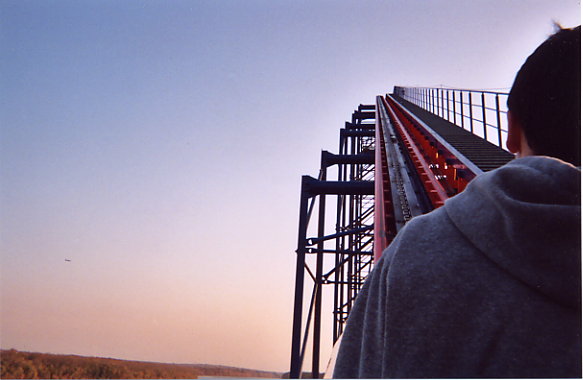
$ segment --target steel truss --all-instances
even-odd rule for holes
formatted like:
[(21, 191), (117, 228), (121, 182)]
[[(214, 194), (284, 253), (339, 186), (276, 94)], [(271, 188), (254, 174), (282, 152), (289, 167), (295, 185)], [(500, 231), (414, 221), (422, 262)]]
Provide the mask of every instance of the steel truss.
[[(449, 142), (396, 101), (393, 95), (376, 97), (376, 105), (360, 105), (340, 133), (339, 155), (322, 152), (320, 173), (318, 179), (307, 176), (302, 178), (296, 273), (290, 377), (299, 379), (312, 327), (312, 378), (320, 377), (320, 349), (323, 285), (333, 285), (333, 342), (338, 342), (357, 295), (373, 266), (398, 232), (412, 218), (442, 206), (448, 198), (462, 191), (472, 179), (483, 171)], [(484, 140), (470, 142), (471, 147), (476, 146), (477, 155), (469, 148), (466, 153), (489, 169), (499, 166), (504, 162), (498, 157), (503, 151)], [(336, 195), (334, 233), (326, 231), (326, 195)], [(313, 284), (307, 316), (303, 319), (304, 276), (307, 272)], [(308, 238), (309, 222), (317, 200), (318, 206), (317, 236)], [(328, 169), (337, 165), (337, 178), (333, 181), (328, 180)], [(305, 258), (310, 257), (315, 259), (311, 267)], [(494, 148), (485, 153), (485, 144)], [(469, 139), (463, 136), (462, 143)], [(469, 134), (474, 141), (476, 136)], [(325, 256), (334, 258), (326, 260)]]
[[(374, 211), (375, 124), (362, 121), (375, 120), (375, 105), (360, 105), (352, 116), (352, 122), (346, 122), (345, 128), (340, 129), (339, 154), (335, 155), (326, 151), (322, 152), (320, 173), (318, 179), (307, 176), (302, 177), (295, 292), (290, 378), (300, 378), (311, 329), (312, 345), (312, 378), (320, 377), (320, 351), (323, 285), (333, 286), (334, 302), (333, 313), (333, 339), (335, 343), (342, 333), (347, 318), (357, 295), (373, 265)], [(326, 217), (326, 195), (336, 196), (334, 233), (327, 232)], [(302, 313), (303, 309), (304, 282), (305, 272), (313, 282), (308, 313), (304, 322)], [(318, 205), (317, 228), (317, 236), (308, 238), (309, 222), (317, 200)], [(333, 181), (329, 180), (328, 168), (337, 166), (337, 178)], [(306, 255), (315, 255), (315, 268), (307, 264)], [(333, 256), (333, 260), (325, 260), (325, 255)]]

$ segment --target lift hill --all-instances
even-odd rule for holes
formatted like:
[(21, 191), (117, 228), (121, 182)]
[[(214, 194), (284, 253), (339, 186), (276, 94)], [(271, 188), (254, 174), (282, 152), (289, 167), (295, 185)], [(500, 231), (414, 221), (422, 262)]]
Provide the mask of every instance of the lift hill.
[[(320, 362), (323, 286), (333, 286), (333, 345), (340, 339), (346, 321), (358, 293), (375, 262), (397, 233), (411, 218), (428, 212), (443, 205), (446, 199), (463, 191), (469, 182), (479, 174), (499, 167), (511, 160), (514, 156), (503, 148), (507, 133), (506, 112), (506, 93), (458, 89), (395, 87), (392, 94), (376, 97), (376, 104), (359, 106), (352, 114), (352, 120), (340, 129), (339, 154), (322, 152), (319, 177), (302, 176), (294, 303), (290, 378), (300, 378), (310, 337), (312, 362), (311, 371), (314, 378), (320, 377)], [(335, 231), (326, 231), (326, 195), (335, 195)], [(308, 226), (318, 199), (317, 236), (308, 238)], [(304, 305), (305, 273), (312, 281), (311, 295), (308, 304)], [(328, 179), (328, 168), (337, 165), (337, 179)]]

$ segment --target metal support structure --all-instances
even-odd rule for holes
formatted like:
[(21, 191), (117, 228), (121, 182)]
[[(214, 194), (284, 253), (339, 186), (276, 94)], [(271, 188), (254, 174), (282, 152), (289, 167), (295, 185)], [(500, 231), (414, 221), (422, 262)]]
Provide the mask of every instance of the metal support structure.
[[(372, 267), (374, 204), (374, 172), (375, 130), (374, 125), (362, 121), (374, 119), (376, 114), (374, 106), (361, 105), (352, 115), (352, 121), (347, 123), (340, 131), (339, 155), (322, 151), (320, 173), (318, 179), (307, 176), (302, 178), (296, 272), (296, 278), (290, 378), (299, 378), (302, 373), (302, 367), (310, 336), (312, 345), (311, 376), (316, 379), (320, 374), (320, 364), (323, 288), (328, 285), (333, 286), (334, 299), (333, 322), (333, 341), (337, 340), (341, 334), (349, 311), (359, 290)], [(304, 320), (303, 305), (305, 271), (314, 282), (308, 314)], [(336, 196), (336, 225), (330, 226), (326, 218), (327, 207), (326, 196)], [(308, 237), (310, 218), (316, 200), (318, 203), (317, 214), (317, 232), (315, 237)], [(337, 166), (337, 180), (330, 180), (328, 170), (332, 166)], [(309, 263), (312, 255), (316, 262)], [(334, 255), (333, 260), (325, 258)], [(333, 228), (333, 233), (325, 231)]]
[[(473, 119), (472, 92), (467, 90), (448, 90), (433, 88), (409, 88), (395, 87), (394, 95), (378, 96), (375, 105), (360, 105), (339, 133), (339, 154), (322, 151), (319, 177), (302, 176), (297, 254), (290, 378), (300, 378), (302, 374), (315, 378), (320, 377), (323, 310), (323, 300), (326, 294), (333, 295), (333, 344), (339, 340), (357, 295), (374, 264), (399, 231), (412, 218), (443, 205), (446, 199), (462, 191), (473, 178), (484, 170), (503, 164), (510, 154), (447, 121), (453, 111), (453, 123), (459, 120), (464, 128), (464, 118), (468, 118), (470, 130), (474, 130), (474, 121), (481, 122), (487, 139), (487, 128), (497, 127), (499, 145), (504, 131), (500, 119), (499, 93), (494, 93), (496, 109), (485, 107), (485, 91), (481, 93), (482, 120)], [(460, 145), (453, 145), (434, 129), (441, 123), (449, 124), (438, 128), (450, 128), (455, 136)], [(307, 314), (303, 315), (303, 299), (308, 287), (305, 280), (306, 271), (313, 282)], [(432, 128), (413, 113), (412, 108), (418, 114), (433, 110)], [(302, 368), (311, 338), (311, 371), (308, 375)], [(494, 110), (497, 114), (497, 126), (492, 126), (486, 122), (487, 113)], [(310, 227), (310, 220), (314, 209), (318, 213), (316, 229)], [(501, 159), (491, 152), (484, 156), (487, 147), (503, 153)], [(331, 216), (329, 206), (335, 211), (335, 224), (326, 218)], [(335, 196), (337, 202), (327, 203), (326, 196)], [(419, 106), (399, 100), (395, 98), (414, 100)], [(468, 93), (468, 103), (464, 103), (464, 92)], [(462, 148), (466, 149), (470, 144), (472, 149), (459, 153)], [(468, 117), (464, 111), (464, 104), (468, 107)], [(329, 172), (331, 166), (338, 170)]]

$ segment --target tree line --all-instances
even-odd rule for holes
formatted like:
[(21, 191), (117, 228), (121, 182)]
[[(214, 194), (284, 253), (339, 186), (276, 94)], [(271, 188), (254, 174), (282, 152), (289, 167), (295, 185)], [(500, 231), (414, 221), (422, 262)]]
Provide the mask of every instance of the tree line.
[(5, 379), (125, 379), (183, 378), (195, 379), (201, 376), (238, 377), (273, 378), (282, 378), (281, 373), (212, 365), (197, 365), (157, 363), (132, 361), (104, 358), (24, 352), (12, 349), (0, 351), (0, 378)]

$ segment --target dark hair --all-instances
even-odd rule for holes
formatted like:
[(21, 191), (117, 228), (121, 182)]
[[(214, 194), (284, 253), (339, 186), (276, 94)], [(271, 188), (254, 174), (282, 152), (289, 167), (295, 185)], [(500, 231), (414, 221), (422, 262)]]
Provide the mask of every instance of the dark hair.
[(581, 159), (581, 139), (580, 135), (581, 119), (581, 51), (580, 26), (572, 29), (560, 29), (539, 46), (527, 59), (517, 74), (507, 101), (509, 110), (522, 126), (527, 142), (535, 154), (555, 157), (579, 166)]

